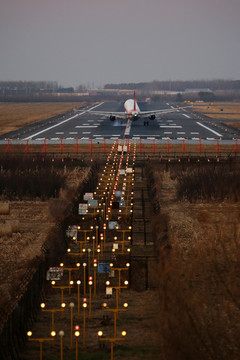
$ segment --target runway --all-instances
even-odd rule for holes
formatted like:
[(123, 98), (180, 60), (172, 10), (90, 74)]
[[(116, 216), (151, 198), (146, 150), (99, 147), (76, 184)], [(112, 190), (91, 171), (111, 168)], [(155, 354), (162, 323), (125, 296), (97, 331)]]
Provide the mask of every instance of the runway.
[[(51, 121), (48, 119), (1, 136), (0, 140), (8, 139), (19, 141), (27, 141), (38, 142), (45, 139), (52, 143), (61, 139), (70, 142), (77, 140), (87, 140), (92, 139), (98, 141), (104, 140), (125, 139), (163, 140), (171, 139), (176, 141), (185, 139), (195, 141), (200, 139), (205, 140), (231, 140), (234, 138), (239, 138), (239, 134), (236, 130), (229, 128), (219, 120), (213, 120), (194, 112), (191, 108), (179, 110), (178, 111), (162, 115), (153, 120), (143, 119), (139, 118), (137, 121), (118, 120), (110, 121), (109, 117), (103, 117), (89, 113), (88, 110), (109, 111), (123, 111), (123, 103), (111, 102), (101, 102), (103, 103), (93, 104), (85, 110), (68, 117), (63, 120), (57, 120)], [(139, 102), (139, 106), (142, 111), (165, 109), (170, 109), (177, 104), (161, 103), (151, 103)], [(148, 125), (144, 126), (145, 120), (148, 120)]]

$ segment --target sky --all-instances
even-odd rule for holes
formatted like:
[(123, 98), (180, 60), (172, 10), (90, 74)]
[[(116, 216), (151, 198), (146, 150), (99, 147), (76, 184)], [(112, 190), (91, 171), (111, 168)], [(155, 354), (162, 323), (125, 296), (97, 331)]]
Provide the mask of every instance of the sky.
[(75, 86), (82, 85), (101, 88), (105, 83), (144, 82), (156, 80), (187, 80), (240, 79), (240, 0), (45, 0), (0, 0), (0, 81), (39, 81), (56, 81), (63, 86)]

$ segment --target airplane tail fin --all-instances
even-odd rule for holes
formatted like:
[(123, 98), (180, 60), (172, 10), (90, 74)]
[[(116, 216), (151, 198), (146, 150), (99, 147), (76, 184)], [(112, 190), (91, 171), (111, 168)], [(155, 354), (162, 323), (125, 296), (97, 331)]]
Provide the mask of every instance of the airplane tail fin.
[(136, 98), (135, 89), (134, 92), (134, 111), (136, 111)]

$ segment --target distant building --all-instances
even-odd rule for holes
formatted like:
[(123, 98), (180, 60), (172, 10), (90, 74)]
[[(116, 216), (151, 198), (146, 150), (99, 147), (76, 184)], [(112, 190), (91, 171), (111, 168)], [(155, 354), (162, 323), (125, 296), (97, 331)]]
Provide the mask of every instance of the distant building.
[(186, 90), (185, 88), (185, 93), (193, 93), (206, 92), (213, 93), (213, 91), (211, 89), (207, 88), (187, 88)]

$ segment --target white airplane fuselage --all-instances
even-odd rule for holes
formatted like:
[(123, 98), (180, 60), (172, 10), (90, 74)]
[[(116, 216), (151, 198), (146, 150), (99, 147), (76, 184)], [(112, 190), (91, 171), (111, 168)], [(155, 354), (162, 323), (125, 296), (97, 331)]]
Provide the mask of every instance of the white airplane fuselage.
[(133, 119), (137, 119), (140, 115), (140, 109), (135, 99), (129, 99), (125, 101), (124, 105), (125, 113), (130, 116), (129, 117)]

